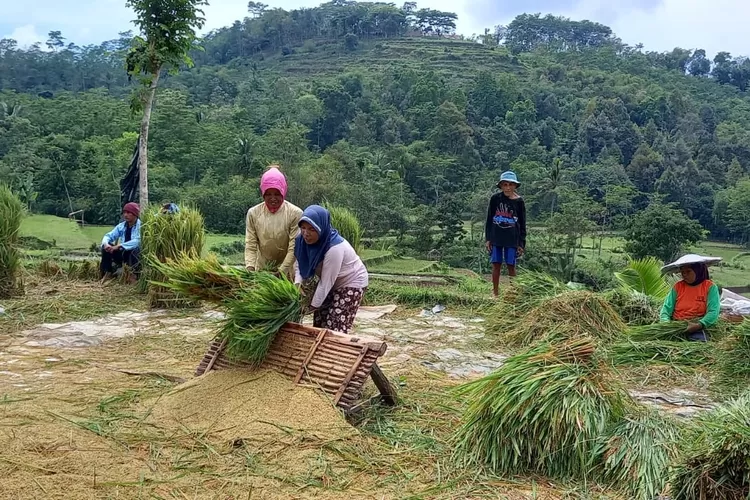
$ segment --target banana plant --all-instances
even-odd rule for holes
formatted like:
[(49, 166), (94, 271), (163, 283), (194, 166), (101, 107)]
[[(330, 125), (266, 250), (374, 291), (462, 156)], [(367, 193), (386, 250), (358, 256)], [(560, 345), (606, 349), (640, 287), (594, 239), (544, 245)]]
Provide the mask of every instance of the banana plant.
[(623, 271), (615, 273), (615, 277), (621, 284), (626, 289), (644, 294), (659, 300), (664, 300), (671, 290), (672, 284), (661, 272), (662, 263), (657, 259), (653, 257), (648, 257), (641, 259), (631, 259), (626, 267)]

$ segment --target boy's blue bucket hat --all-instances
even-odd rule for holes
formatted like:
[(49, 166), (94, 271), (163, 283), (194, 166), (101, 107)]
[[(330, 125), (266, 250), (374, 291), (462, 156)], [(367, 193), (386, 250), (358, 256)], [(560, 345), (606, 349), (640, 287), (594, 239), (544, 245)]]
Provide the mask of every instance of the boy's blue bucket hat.
[(519, 182), (515, 173), (511, 171), (507, 171), (502, 173), (500, 179), (498, 183), (498, 187), (501, 182), (507, 181), (505, 182), (511, 182), (517, 185), (518, 186), (520, 186), (520, 182)]

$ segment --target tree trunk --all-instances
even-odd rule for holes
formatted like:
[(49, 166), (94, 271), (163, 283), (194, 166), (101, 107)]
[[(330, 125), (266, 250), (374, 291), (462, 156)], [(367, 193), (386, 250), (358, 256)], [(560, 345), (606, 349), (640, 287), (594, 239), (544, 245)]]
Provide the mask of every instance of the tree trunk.
[(139, 155), (138, 161), (139, 181), (139, 201), (140, 205), (144, 210), (148, 205), (148, 144), (148, 138), (151, 114), (155, 94), (159, 78), (160, 68), (158, 68), (153, 75), (146, 96), (140, 130)]

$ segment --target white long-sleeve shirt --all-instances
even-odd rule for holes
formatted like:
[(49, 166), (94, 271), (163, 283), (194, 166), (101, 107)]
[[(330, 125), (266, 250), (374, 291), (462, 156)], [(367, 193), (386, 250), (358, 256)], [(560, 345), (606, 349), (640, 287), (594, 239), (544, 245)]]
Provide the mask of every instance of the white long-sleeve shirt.
[[(319, 282), (310, 306), (317, 308), (321, 306), (331, 291), (343, 288), (356, 288), (365, 289), (369, 283), (369, 277), (366, 267), (349, 242), (345, 241), (330, 248), (315, 273), (319, 278)], [(296, 260), (294, 264), (295, 274), (295, 283), (303, 283)]]

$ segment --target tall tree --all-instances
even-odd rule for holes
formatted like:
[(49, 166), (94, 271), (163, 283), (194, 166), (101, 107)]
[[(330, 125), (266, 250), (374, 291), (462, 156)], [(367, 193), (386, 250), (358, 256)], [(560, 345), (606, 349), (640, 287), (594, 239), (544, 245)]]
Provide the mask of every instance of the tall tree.
[(180, 64), (193, 65), (188, 53), (195, 43), (197, 36), (196, 31), (203, 27), (205, 21), (200, 7), (209, 3), (205, 0), (126, 0), (126, 5), (134, 10), (137, 18), (134, 22), (141, 32), (141, 36), (136, 36), (126, 60), (128, 74), (140, 77), (143, 85), (139, 97), (139, 105), (143, 113), (140, 130), (139, 154), (138, 161), (140, 202), (143, 207), (148, 206), (148, 138), (151, 114), (155, 94), (161, 72), (165, 69), (176, 71)]

